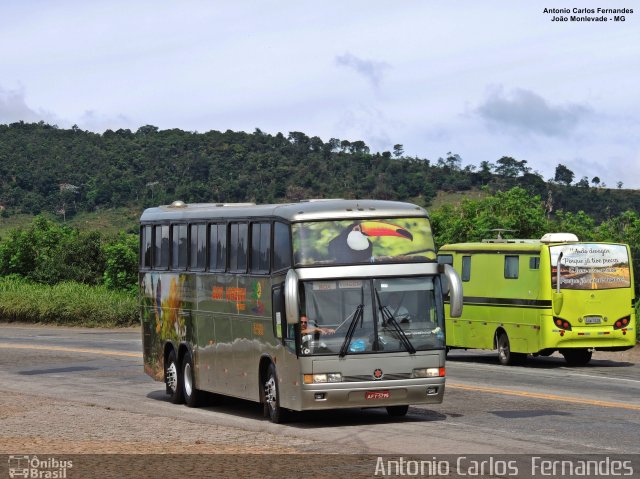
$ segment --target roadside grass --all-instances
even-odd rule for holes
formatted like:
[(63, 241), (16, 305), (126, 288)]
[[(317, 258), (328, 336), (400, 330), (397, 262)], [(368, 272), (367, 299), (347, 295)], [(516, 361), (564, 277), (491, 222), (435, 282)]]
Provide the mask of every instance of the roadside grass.
[[(84, 231), (99, 231), (108, 236), (116, 236), (119, 232), (138, 233), (138, 223), (142, 208), (134, 206), (130, 207), (124, 207), (100, 210), (95, 212), (81, 212), (68, 218), (66, 222), (63, 222), (62, 217), (51, 213), (44, 212), (40, 215), (52, 221), (58, 224), (65, 224), (71, 227)], [(13, 214), (7, 217), (0, 217), (0, 242), (8, 237), (10, 231), (17, 228), (28, 228), (33, 222), (35, 216), (27, 214)]]
[(0, 320), (10, 322), (42, 323), (74, 326), (97, 327), (119, 327), (135, 325), (138, 321), (138, 303), (136, 294), (125, 291), (110, 290), (103, 286), (91, 286), (71, 282), (61, 283), (51, 286), (26, 282), (18, 278), (6, 277), (0, 279)]
[(491, 195), (487, 192), (480, 189), (471, 189), (473, 190), (449, 192), (438, 190), (436, 196), (429, 206), (429, 212), (440, 208), (445, 205), (459, 206), (463, 200), (467, 199), (474, 200), (479, 200)]

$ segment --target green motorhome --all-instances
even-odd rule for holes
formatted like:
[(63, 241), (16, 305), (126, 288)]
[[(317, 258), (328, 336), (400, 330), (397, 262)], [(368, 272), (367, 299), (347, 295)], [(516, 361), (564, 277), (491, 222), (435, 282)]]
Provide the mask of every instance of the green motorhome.
[(580, 242), (575, 235), (567, 233), (549, 233), (539, 240), (523, 239), (497, 239), (471, 243), (447, 244), (438, 251), (439, 263), (452, 265), (462, 279), (464, 310), (461, 317), (453, 318), (446, 314), (446, 342), (448, 348), (481, 349), (498, 349), (499, 362), (506, 365), (523, 362), (528, 354), (546, 356), (558, 350), (570, 365), (583, 365), (590, 362), (593, 350), (620, 351), (632, 348), (636, 342), (636, 319), (634, 309), (634, 281), (629, 246), (624, 244)]

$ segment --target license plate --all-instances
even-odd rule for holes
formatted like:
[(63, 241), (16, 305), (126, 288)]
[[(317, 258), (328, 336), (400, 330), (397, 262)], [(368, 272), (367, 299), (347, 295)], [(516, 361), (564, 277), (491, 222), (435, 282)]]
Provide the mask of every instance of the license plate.
[(365, 399), (368, 400), (374, 400), (385, 399), (390, 398), (390, 392), (388, 391), (369, 391), (365, 393)]
[(584, 318), (585, 320), (585, 324), (600, 324), (601, 322), (601, 317), (589, 316)]

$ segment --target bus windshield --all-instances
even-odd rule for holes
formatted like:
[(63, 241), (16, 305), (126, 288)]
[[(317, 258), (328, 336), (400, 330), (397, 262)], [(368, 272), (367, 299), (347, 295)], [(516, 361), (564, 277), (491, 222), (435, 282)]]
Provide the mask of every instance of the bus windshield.
[(357, 354), (383, 352), (410, 352), (444, 348), (441, 294), (436, 292), (439, 286), (432, 277), (306, 281), (301, 283), (304, 312), (301, 316), (300, 341), (302, 355), (316, 355)]
[(551, 274), (552, 288), (557, 288), (557, 266), (558, 258), (562, 252), (560, 263), (560, 285), (561, 289), (585, 290), (625, 288), (629, 288), (631, 284), (629, 259), (626, 245), (615, 244), (577, 243), (577, 244), (550, 246)]
[(296, 266), (400, 262), (435, 261), (436, 256), (429, 219), (422, 217), (400, 218), (324, 221), (297, 223), (292, 225), (293, 247)]

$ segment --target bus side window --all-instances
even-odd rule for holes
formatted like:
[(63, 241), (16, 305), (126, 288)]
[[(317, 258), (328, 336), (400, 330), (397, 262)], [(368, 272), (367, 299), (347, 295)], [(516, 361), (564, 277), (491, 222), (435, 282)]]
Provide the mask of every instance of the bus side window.
[(534, 256), (536, 257), (531, 257), (529, 262), (529, 266), (531, 270), (536, 270), (540, 269), (540, 257), (538, 256)]
[(438, 264), (448, 264), (453, 266), (453, 256), (447, 254), (437, 255), (437, 260)]
[(143, 226), (141, 229), (141, 253), (140, 257), (141, 263), (141, 268), (150, 268), (151, 266), (152, 235), (152, 226)]
[(209, 224), (209, 271), (224, 271), (226, 267), (227, 236), (226, 227), (226, 223), (221, 223), (217, 224)]
[[(438, 264), (447, 264), (452, 266), (453, 268), (453, 255), (447, 254), (437, 255), (437, 260)], [(443, 291), (448, 291), (449, 287), (448, 280), (443, 276), (445, 275), (441, 275), (441, 279)]]
[(269, 273), (271, 250), (270, 246), (271, 236), (271, 223), (253, 223), (251, 231), (251, 273)]
[(505, 279), (517, 279), (519, 276), (519, 256), (511, 256), (507, 255), (505, 258), (504, 271), (504, 275)]
[(197, 270), (199, 271), (204, 270), (205, 266), (206, 246), (206, 228), (204, 224), (190, 224), (190, 249), (189, 254), (190, 260), (189, 265), (191, 270)]
[(245, 273), (247, 270), (248, 223), (230, 223), (230, 237), (229, 246), (230, 250), (229, 263), (229, 272)]
[(291, 266), (291, 238), (289, 225), (279, 222), (274, 222), (273, 259), (273, 271), (278, 271), (290, 268)]
[(185, 270), (187, 266), (187, 253), (188, 251), (187, 224), (175, 224), (171, 226), (172, 251), (171, 260), (171, 268), (175, 270)]
[(281, 339), (288, 336), (287, 332), (285, 316), (285, 311), (284, 290), (283, 285), (278, 285), (273, 288), (272, 293), (273, 328), (275, 337)]
[(466, 282), (470, 281), (471, 269), (471, 256), (463, 256), (462, 259), (462, 263), (461, 280)]
[(155, 226), (153, 260), (153, 267), (157, 269), (167, 270), (169, 263), (169, 225), (159, 225)]

